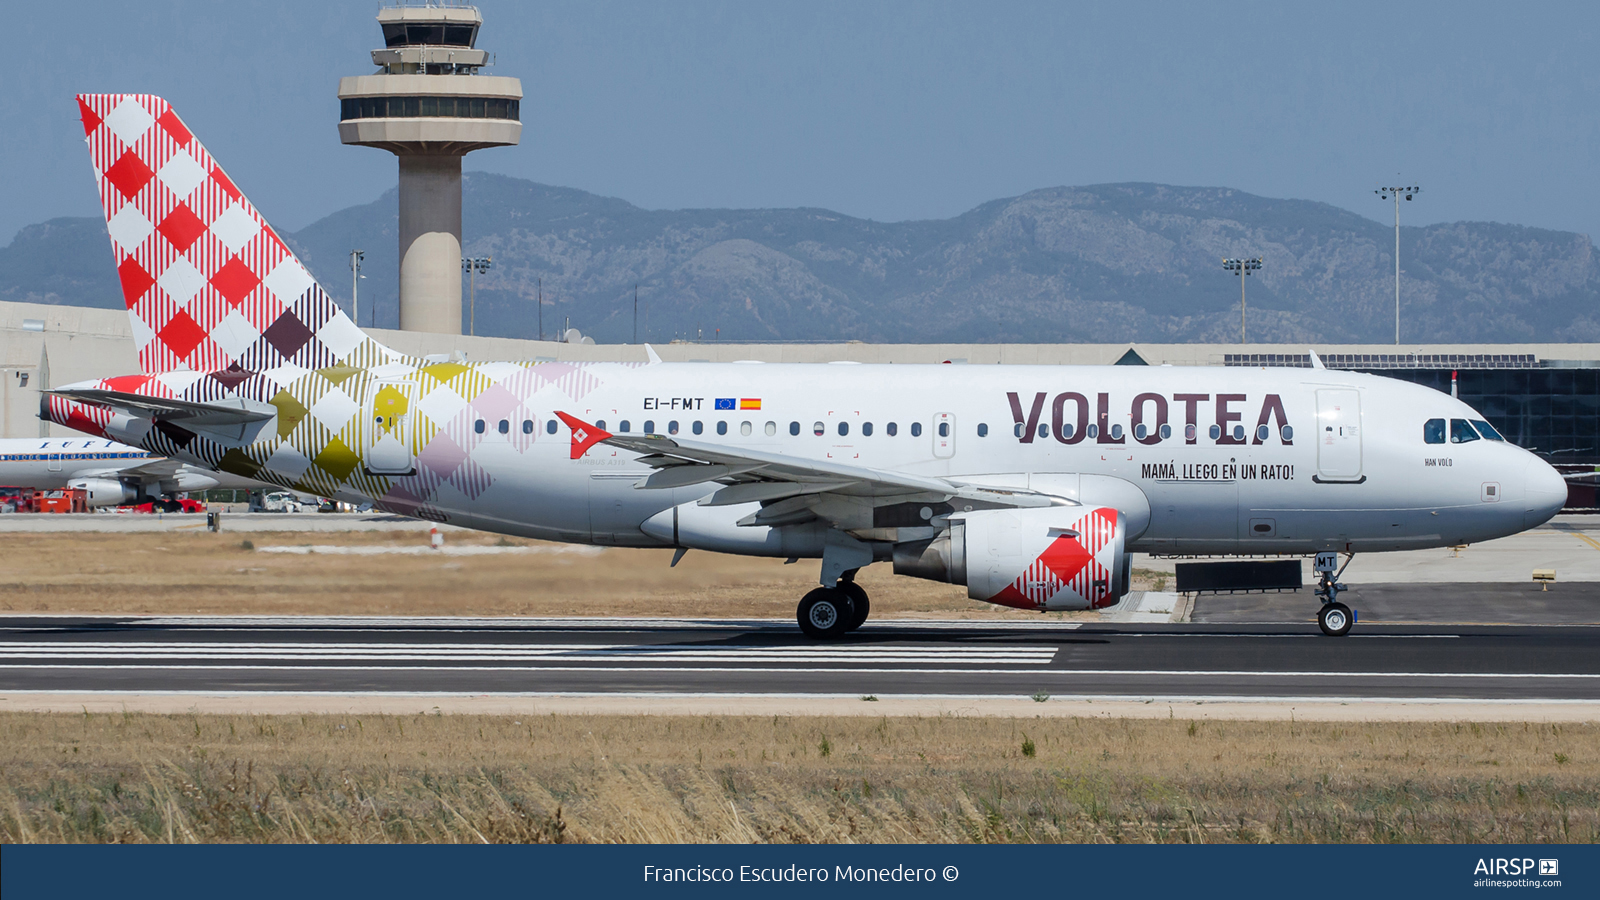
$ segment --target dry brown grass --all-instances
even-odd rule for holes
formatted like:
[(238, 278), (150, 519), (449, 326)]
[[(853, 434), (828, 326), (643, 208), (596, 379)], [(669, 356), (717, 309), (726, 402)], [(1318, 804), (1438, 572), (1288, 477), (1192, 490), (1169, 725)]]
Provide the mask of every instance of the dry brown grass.
[[(419, 546), (428, 540), (424, 532), (363, 532), (214, 534), (198, 530), (185, 533), (139, 534), (87, 533), (0, 535), (0, 611), (61, 613), (407, 615), (648, 616), (790, 617), (800, 596), (816, 585), (816, 561), (785, 566), (782, 561), (691, 551), (677, 568), (669, 568), (671, 550), (580, 548), (471, 532), (451, 532), (446, 539), (450, 546), (511, 544), (550, 552), (472, 556), (280, 554), (246, 550), (241, 545)], [(864, 569), (860, 581), (871, 593), (874, 615), (1038, 619), (1040, 615), (970, 601), (961, 587), (893, 576), (886, 564)]]
[(1600, 727), (1591, 725), (1357, 724), (1088, 719), (390, 716), (360, 717), (84, 715), (0, 714), (0, 841), (256, 841), (918, 842), (1590, 842), (1600, 839)]

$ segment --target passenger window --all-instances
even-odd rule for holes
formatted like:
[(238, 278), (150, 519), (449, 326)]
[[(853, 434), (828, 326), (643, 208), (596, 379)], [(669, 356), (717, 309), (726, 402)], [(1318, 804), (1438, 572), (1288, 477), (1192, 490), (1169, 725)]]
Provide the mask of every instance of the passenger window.
[(1014, 436), (1018, 438), (1022, 437), (1024, 425), (1020, 422), (1015, 424), (1014, 429)]
[(886, 425), (886, 431), (887, 435), (892, 437), (897, 435), (897, 423), (891, 422)]
[(655, 434), (655, 424), (653, 420), (647, 420), (644, 422), (643, 429), (644, 433), (649, 434)]
[(522, 425), (522, 433), (527, 434), (532, 434), (534, 430), (534, 424), (532, 420), (523, 420)]
[(1214, 424), (1209, 427), (1209, 437), (1214, 440), (1221, 438), (1221, 426)]
[(986, 437), (988, 433), (988, 427), (986, 423), (980, 423), (977, 427), (977, 435), (980, 437)]
[(509, 420), (500, 420), (498, 423), (497, 429), (500, 434), (509, 434), (510, 428)]
[(553, 435), (557, 433), (558, 424), (556, 419), (551, 419), (547, 421), (546, 429), (547, 433)]
[(1476, 429), (1484, 438), (1494, 441), (1505, 441), (1504, 437), (1486, 421), (1480, 420), (1470, 420)]
[(1464, 443), (1479, 440), (1479, 436), (1467, 420), (1457, 419), (1451, 419), (1451, 443)]
[(920, 422), (914, 422), (911, 426), (911, 434), (914, 438), (920, 436), (922, 432), (922, 426)]
[(628, 420), (622, 420), (619, 424), (619, 433), (626, 433), (630, 431), (631, 425)]
[(1063, 423), (1061, 430), (1061, 436), (1063, 440), (1070, 440), (1075, 433), (1075, 425), (1071, 423)]
[(825, 434), (825, 426), (823, 422), (818, 421), (813, 424), (813, 431), (815, 436), (821, 436)]
[(940, 437), (949, 437), (949, 422), (941, 422), (938, 426), (938, 433)]
[(1091, 424), (1087, 426), (1086, 434), (1089, 439), (1097, 439), (1099, 433), (1097, 424)]
[(747, 436), (751, 435), (753, 430), (752, 423), (748, 421), (745, 421), (740, 423), (740, 434), (743, 436)]
[(606, 424), (604, 420), (598, 420), (594, 423), (596, 427), (601, 430), (605, 430)]
[(695, 435), (699, 435), (703, 433), (703, 423), (697, 420), (692, 423), (692, 431)]
[(1162, 424), (1158, 430), (1159, 437), (1163, 440), (1170, 439), (1172, 434), (1172, 427), (1168, 424)]
[(846, 422), (840, 422), (838, 425), (838, 433), (841, 437), (849, 435), (849, 424)]
[(481, 419), (477, 419), (474, 424), (474, 432), (478, 434), (483, 434), (485, 431), (485, 421)]
[(1444, 444), (1446, 439), (1446, 421), (1442, 418), (1434, 418), (1426, 421), (1424, 425), (1424, 441), (1428, 444)]
[(792, 421), (790, 425), (789, 432), (792, 436), (798, 436), (800, 433), (800, 423), (797, 421)]
[(775, 422), (769, 421), (764, 425), (764, 431), (765, 435), (770, 437), (775, 435), (777, 431), (777, 427)]
[(718, 435), (726, 435), (728, 430), (727, 421), (719, 421), (716, 426), (716, 431)]
[(1185, 439), (1191, 442), (1196, 440), (1197, 436), (1197, 430), (1195, 424), (1188, 424), (1185, 428)]
[(679, 424), (677, 420), (671, 420), (668, 424), (668, 433), (675, 436), (679, 431)]
[(1285, 424), (1280, 429), (1281, 439), (1286, 443), (1292, 442), (1294, 430), (1292, 426)]

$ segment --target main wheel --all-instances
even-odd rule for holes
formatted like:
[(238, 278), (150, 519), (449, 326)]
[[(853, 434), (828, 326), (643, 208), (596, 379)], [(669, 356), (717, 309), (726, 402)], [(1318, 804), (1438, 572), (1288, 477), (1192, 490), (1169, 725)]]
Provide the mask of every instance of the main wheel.
[(1347, 635), (1355, 622), (1355, 615), (1349, 607), (1342, 603), (1335, 602), (1324, 604), (1319, 612), (1318, 619), (1319, 626), (1325, 635), (1337, 637)]
[(846, 633), (854, 616), (853, 605), (848, 594), (840, 590), (820, 587), (811, 591), (800, 601), (797, 611), (797, 617), (800, 628), (809, 637), (816, 639), (835, 639)]
[(852, 615), (849, 621), (847, 631), (854, 631), (864, 624), (870, 613), (870, 601), (866, 591), (854, 582), (840, 581), (838, 585), (838, 589), (848, 595), (852, 606)]

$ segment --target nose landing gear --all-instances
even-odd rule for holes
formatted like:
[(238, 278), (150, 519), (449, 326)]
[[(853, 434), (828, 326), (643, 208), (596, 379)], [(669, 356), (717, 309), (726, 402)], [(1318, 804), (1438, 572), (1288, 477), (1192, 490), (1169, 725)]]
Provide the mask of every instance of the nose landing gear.
[(1348, 556), (1343, 566), (1338, 565), (1338, 554), (1334, 552), (1317, 552), (1314, 568), (1319, 577), (1319, 584), (1313, 593), (1321, 599), (1322, 607), (1318, 614), (1318, 625), (1325, 635), (1339, 637), (1347, 635), (1357, 620), (1357, 613), (1339, 600), (1338, 595), (1347, 588), (1337, 580), (1353, 559), (1353, 553)]

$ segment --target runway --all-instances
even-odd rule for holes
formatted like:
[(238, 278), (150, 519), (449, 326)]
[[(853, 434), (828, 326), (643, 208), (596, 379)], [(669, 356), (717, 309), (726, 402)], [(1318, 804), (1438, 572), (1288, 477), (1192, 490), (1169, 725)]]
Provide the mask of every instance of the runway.
[(0, 617), (0, 692), (281, 692), (510, 694), (945, 695), (1017, 698), (1036, 694), (1123, 697), (1452, 699), (1593, 701), (1600, 698), (1600, 627), (1477, 625), (1471, 626), (1361, 625), (1346, 639), (1325, 638), (1311, 625), (1150, 625), (899, 620), (871, 623), (835, 644), (813, 644), (785, 620), (15, 616)]

